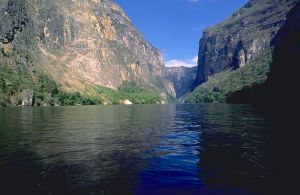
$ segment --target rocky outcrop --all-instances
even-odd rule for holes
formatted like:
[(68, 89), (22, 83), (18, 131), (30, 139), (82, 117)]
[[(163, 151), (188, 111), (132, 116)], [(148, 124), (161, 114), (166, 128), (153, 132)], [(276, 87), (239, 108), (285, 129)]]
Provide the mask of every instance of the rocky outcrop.
[(166, 98), (169, 96), (175, 96), (175, 92), (173, 86), (166, 78), (164, 72), (164, 62), (161, 52), (144, 39), (142, 35), (135, 29), (130, 20), (118, 5), (111, 0), (2, 0), (0, 3), (0, 42), (0, 57), (3, 64), (20, 69), (26, 69), (33, 73), (40, 71), (47, 74), (65, 90), (69, 92), (78, 92), (85, 94), (92, 95), (96, 93), (94, 89), (95, 86), (101, 86), (116, 89), (126, 81), (134, 81), (148, 90), (154, 91)]
[(21, 97), (22, 105), (23, 106), (32, 106), (33, 104), (33, 90), (29, 89), (24, 89), (21, 94), (20, 97)]
[(191, 67), (193, 68), (185, 67), (166, 67), (165, 71), (166, 71), (167, 78), (174, 84), (174, 86), (176, 93), (176, 97), (179, 98), (181, 97), (192, 90), (193, 85), (196, 78), (197, 72), (197, 67)]
[(133, 103), (129, 100), (124, 100), (123, 103), (125, 105), (132, 105)]
[[(246, 5), (225, 21), (213, 27), (206, 29), (200, 42), (197, 76), (195, 88), (192, 93), (185, 97), (185, 102), (190, 103), (258, 103), (265, 102), (263, 98), (268, 97), (269, 100), (275, 98), (268, 95), (264, 96), (268, 90), (261, 86), (269, 80), (273, 73), (270, 73), (270, 69), (274, 69), (274, 59), (276, 62), (276, 57), (283, 54), (272, 55), (274, 46), (273, 42), (279, 31), (285, 25), (288, 12), (297, 4), (298, 0), (250, 0)], [(290, 69), (281, 67), (283, 72)], [(278, 79), (279, 82), (284, 82)]]
[(203, 36), (200, 42), (197, 79), (196, 80), (196, 86), (208, 80), (209, 75), (210, 76), (228, 69), (237, 69), (246, 65), (266, 48), (270, 48), (270, 43), (275, 35), (285, 22), (287, 12), (296, 4), (297, 0), (250, 0), (245, 6), (236, 12), (229, 18), (225, 21), (204, 31)]
[(298, 88), (298, 72), (297, 70), (299, 62), (300, 48), (300, 2), (287, 14), (287, 19), (285, 23), (275, 36), (273, 40), (271, 41), (271, 45), (274, 49), (273, 56), (273, 61), (269, 75), (267, 81), (261, 85), (255, 86), (251, 88), (239, 91), (233, 94), (229, 98), (229, 102), (236, 103), (244, 103), (246, 100), (248, 103), (267, 104), (274, 104), (278, 105), (278, 102), (293, 103), (299, 101), (299, 96), (296, 90), (294, 90)]

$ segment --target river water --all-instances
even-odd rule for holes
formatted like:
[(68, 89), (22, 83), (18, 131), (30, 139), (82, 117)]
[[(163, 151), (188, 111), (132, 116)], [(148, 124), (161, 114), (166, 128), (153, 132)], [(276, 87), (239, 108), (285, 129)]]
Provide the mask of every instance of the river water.
[(196, 194), (262, 194), (264, 189), (270, 182), (268, 150), (270, 120), (266, 110), (246, 105), (206, 104), (185, 105), (179, 104), (164, 105), (103, 106), (71, 107), (21, 108), (0, 108), (0, 194), (65, 194)]

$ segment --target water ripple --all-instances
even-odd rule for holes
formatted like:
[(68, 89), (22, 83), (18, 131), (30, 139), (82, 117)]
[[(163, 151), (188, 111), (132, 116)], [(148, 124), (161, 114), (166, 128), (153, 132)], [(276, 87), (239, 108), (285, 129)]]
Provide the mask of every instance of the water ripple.
[(267, 182), (268, 178), (266, 159), (266, 137), (265, 133), (269, 124), (265, 113), (249, 106), (241, 105), (143, 105), (139, 106), (107, 106), (71, 107), (47, 108), (0, 109), (0, 194), (54, 194), (174, 194), (259, 194), (259, 188)]

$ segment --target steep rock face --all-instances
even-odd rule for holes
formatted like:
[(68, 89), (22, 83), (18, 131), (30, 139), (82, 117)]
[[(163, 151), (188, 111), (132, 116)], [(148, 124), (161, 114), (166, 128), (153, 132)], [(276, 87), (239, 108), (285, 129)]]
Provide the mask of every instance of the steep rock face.
[(22, 101), (22, 105), (25, 106), (32, 106), (33, 100), (33, 90), (29, 89), (26, 89), (22, 91), (21, 95)]
[(276, 35), (270, 44), (274, 47), (273, 58), (273, 62), (269, 77), (265, 85), (268, 87), (272, 96), (276, 96), (275, 101), (277, 102), (281, 100), (292, 103), (299, 101), (299, 94), (296, 89), (298, 88), (299, 80), (298, 70), (299, 66), (300, 46), (300, 2), (298, 2), (296, 6), (291, 10), (287, 16), (287, 20), (285, 24)]
[(55, 0), (51, 1), (45, 0), (4, 0), (0, 2), (0, 10), (3, 14), (0, 18), (0, 53), (1, 62), (17, 68), (23, 67), (32, 71), (42, 71), (49, 75), (67, 91), (84, 93), (92, 95), (94, 92), (93, 87), (97, 85), (116, 89), (125, 81), (133, 81), (147, 89), (155, 91), (164, 97), (176, 95), (173, 86), (165, 77), (163, 57), (160, 51), (144, 40), (143, 36), (136, 30), (120, 7), (111, 0)]
[(297, 0), (250, 0), (246, 5), (231, 16), (230, 18), (223, 22), (204, 31), (203, 36), (200, 42), (198, 67), (198, 71), (195, 86), (207, 81), (209, 76), (218, 73), (227, 69), (236, 69), (244, 66), (254, 58), (263, 50), (270, 47), (270, 42), (278, 31), (281, 28), (285, 21), (287, 12), (296, 4)]
[[(273, 61), (269, 75), (267, 81), (261, 85), (257, 86), (244, 90), (238, 92), (233, 94), (229, 98), (229, 102), (238, 103), (243, 103), (246, 101), (250, 103), (260, 103), (264, 104), (269, 103), (274, 104), (278, 104), (278, 102), (293, 103), (299, 101), (299, 96), (296, 90), (295, 90), (298, 86), (298, 73), (297, 69), (299, 65), (300, 45), (300, 2), (298, 2), (296, 6), (288, 13), (286, 22), (278, 32), (274, 38), (271, 42), (271, 46), (274, 47), (273, 57)], [(275, 107), (278, 109), (279, 106)]]
[(176, 97), (179, 98), (181, 97), (192, 90), (192, 87), (196, 78), (197, 72), (197, 67), (191, 67), (193, 68), (185, 67), (166, 67), (166, 74), (168, 79), (172, 82), (173, 82), (176, 93)]

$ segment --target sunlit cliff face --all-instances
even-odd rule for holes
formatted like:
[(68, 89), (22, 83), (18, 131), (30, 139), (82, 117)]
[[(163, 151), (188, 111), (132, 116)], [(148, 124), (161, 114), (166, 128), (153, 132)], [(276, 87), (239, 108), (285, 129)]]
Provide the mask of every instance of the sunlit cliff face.
[(14, 32), (16, 36), (8, 43), (2, 42), (0, 46), (8, 52), (13, 48), (21, 47), (29, 39), (37, 50), (31, 55), (38, 55), (39, 60), (36, 64), (47, 73), (63, 87), (66, 91), (78, 91), (93, 94), (93, 85), (99, 85), (115, 89), (125, 81), (133, 80), (148, 89), (154, 90), (164, 96), (170, 95), (174, 96), (174, 89), (171, 83), (165, 79), (164, 70), (163, 58), (161, 53), (144, 39), (142, 35), (136, 30), (120, 7), (111, 0), (55, 0), (51, 1), (41, 0), (7, 0), (1, 4), (6, 11), (8, 19), (4, 19), (6, 28), (0, 30), (1, 40), (10, 29), (17, 28), (13, 25), (18, 23), (21, 17), (25, 20), (18, 25), (19, 30)]

